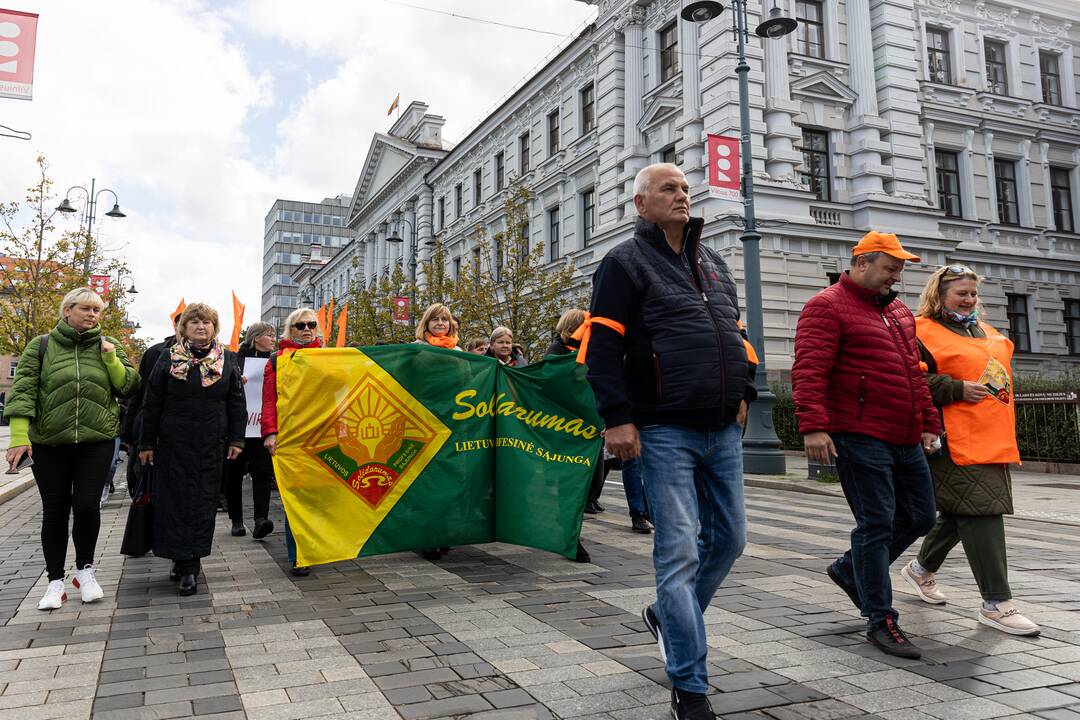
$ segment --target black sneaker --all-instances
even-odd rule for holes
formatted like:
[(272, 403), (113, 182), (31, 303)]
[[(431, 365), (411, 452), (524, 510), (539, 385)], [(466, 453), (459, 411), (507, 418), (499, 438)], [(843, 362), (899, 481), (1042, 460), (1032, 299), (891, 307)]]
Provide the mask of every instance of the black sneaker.
[(298, 577), (306, 577), (310, 575), (310, 568), (307, 566), (300, 566), (293, 564), (291, 571), (291, 575)]
[(591, 563), (591, 556), (580, 541), (579, 541), (576, 554), (574, 561), (578, 563)]
[(252, 533), (252, 537), (255, 539), (262, 539), (273, 531), (274, 527), (273, 522), (266, 518), (260, 518), (256, 520)]
[(861, 611), (861, 600), (857, 586), (853, 583), (849, 584), (842, 579), (835, 569), (834, 564), (830, 564), (827, 568), (826, 573), (831, 580), (846, 593), (855, 607)]
[(632, 528), (635, 533), (644, 534), (649, 534), (653, 531), (653, 527), (644, 514), (635, 514), (631, 515), (632, 521)]
[(869, 642), (888, 654), (902, 658), (917, 659), (921, 658), (921, 650), (910, 641), (891, 616), (887, 616), (885, 622), (873, 630), (867, 633), (867, 638)]
[(660, 622), (651, 605), (643, 609), (641, 616), (646, 628), (655, 639), (658, 647), (661, 661), (666, 664), (666, 650), (663, 638)]
[(242, 521), (234, 521), (232, 524), (231, 535), (237, 537), (246, 536), (246, 528)]
[(584, 512), (587, 514), (593, 515), (598, 514), (605, 511), (604, 509), (598, 502), (589, 500), (586, 504)]
[(671, 713), (673, 720), (715, 720), (716, 716), (705, 694), (694, 693), (673, 688), (671, 698)]

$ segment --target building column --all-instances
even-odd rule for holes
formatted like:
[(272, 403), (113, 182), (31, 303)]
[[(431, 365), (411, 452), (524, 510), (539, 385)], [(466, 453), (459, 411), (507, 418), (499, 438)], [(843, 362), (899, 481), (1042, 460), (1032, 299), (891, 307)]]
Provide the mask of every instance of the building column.
[(888, 128), (878, 115), (875, 63), (870, 16), (869, 0), (850, 0), (847, 5), (848, 26), (847, 31), (851, 85), (857, 96), (850, 112), (852, 122), (849, 128), (851, 153), (851, 183), (853, 200), (864, 199), (868, 196), (884, 194), (883, 177), (889, 173), (883, 165), (883, 153), (888, 147), (881, 139), (881, 131)]
[(959, 153), (960, 163), (959, 167), (963, 218), (967, 220), (977, 220), (978, 216), (976, 204), (974, 169), (974, 130), (964, 129), (963, 134), (965, 150)]
[(984, 154), (986, 165), (986, 174), (988, 181), (988, 196), (990, 207), (990, 216), (992, 223), (999, 223), (1000, 219), (998, 214), (996, 184), (996, 174), (994, 170), (993, 136), (993, 132), (984, 132)]
[(1052, 182), (1049, 155), (1049, 143), (1044, 141), (1039, 143), (1039, 161), (1041, 166), (1045, 215), (1045, 222), (1044, 226), (1049, 229), (1054, 229), (1052, 190)]
[(388, 227), (386, 222), (382, 222), (378, 227), (376, 231), (376, 238), (375, 242), (376, 248), (375, 252), (376, 260), (376, 275), (380, 279), (385, 275), (389, 262), (389, 256), (388, 252), (389, 244), (384, 240), (388, 235)]
[(1025, 139), (1020, 142), (1021, 157), (1018, 162), (1017, 185), (1018, 210), (1020, 224), (1025, 227), (1034, 227), (1033, 206), (1033, 194), (1030, 153), (1031, 149), (1031, 141)]
[(940, 206), (939, 189), (937, 185), (936, 166), (936, 158), (934, 138), (934, 128), (935, 126), (933, 122), (926, 122), (924, 125), (924, 137), (925, 159), (927, 171), (926, 174), (926, 183), (928, 190), (928, 199), (931, 206), (936, 207)]
[(795, 142), (801, 139), (801, 131), (793, 124), (793, 117), (800, 112), (800, 104), (791, 100), (790, 93), (790, 83), (788, 59), (788, 38), (777, 40), (766, 40), (762, 42), (765, 58), (765, 92), (766, 96), (764, 119), (766, 123), (765, 147), (767, 152), (766, 171), (774, 180), (797, 182), (796, 168), (802, 161), (801, 153), (795, 147)]
[(418, 220), (417, 206), (415, 200), (411, 200), (406, 204), (405, 219), (408, 224), (405, 228), (410, 232), (407, 237), (403, 236), (405, 242), (402, 248), (403, 259), (405, 275), (408, 280), (415, 281), (416, 273), (418, 246), (418, 230), (417, 226)]
[(1073, 213), (1074, 233), (1080, 222), (1080, 148), (1073, 150), (1072, 157), (1073, 166), (1070, 170), (1071, 207)]
[(374, 247), (374, 233), (369, 233), (364, 240), (364, 283), (365, 287), (371, 287), (373, 283), (373, 277), (375, 270)]
[[(683, 106), (682, 115), (676, 127), (681, 133), (681, 140), (676, 147), (676, 151), (682, 155), (683, 161), (682, 166), (690, 188), (700, 187), (704, 188), (706, 180), (704, 150), (704, 123), (701, 114), (701, 78), (700, 57), (697, 51), (700, 46), (698, 24), (679, 17), (677, 21), (679, 33), (679, 48), (691, 49), (680, 55), (682, 79), (682, 96)], [(691, 0), (682, 0), (682, 4), (686, 5)]]
[(635, 217), (633, 185), (637, 172), (648, 164), (648, 157), (643, 146), (643, 136), (638, 126), (643, 113), (643, 60), (645, 8), (632, 4), (616, 22), (616, 28), (624, 35), (624, 103), (623, 108), (624, 134), (623, 151), (618, 158), (623, 164), (622, 182), (623, 186), (622, 203), (625, 217)]
[(434, 216), (434, 204), (433, 189), (425, 182), (421, 186), (416, 206), (416, 264), (413, 277), (417, 282), (424, 283), (419, 263), (428, 261), (433, 247), (427, 243), (433, 242), (434, 236), (433, 226)]

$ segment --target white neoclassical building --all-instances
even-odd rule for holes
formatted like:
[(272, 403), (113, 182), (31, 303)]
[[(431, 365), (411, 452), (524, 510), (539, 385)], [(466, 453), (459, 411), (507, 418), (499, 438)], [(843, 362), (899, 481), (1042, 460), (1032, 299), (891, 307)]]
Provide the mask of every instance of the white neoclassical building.
[[(965, 263), (987, 278), (983, 294), (989, 321), (1012, 334), (1020, 369), (1059, 369), (1080, 363), (1080, 110), (1076, 48), (1080, 43), (1080, 4), (1058, 0), (775, 0), (800, 21), (796, 33), (775, 41), (751, 36), (748, 50), (755, 191), (761, 228), (765, 336), (770, 371), (781, 374), (791, 366), (795, 323), (804, 303), (845, 268), (852, 244), (869, 228), (894, 232), (923, 258), (906, 272), (902, 292), (913, 305), (929, 272), (943, 263)], [(365, 283), (425, 253), (437, 233), (448, 247), (451, 273), (472, 253), (468, 238), (477, 224), (501, 230), (503, 193), (513, 172), (534, 192), (528, 232), (553, 264), (571, 262), (587, 277), (610, 248), (630, 235), (633, 223), (632, 180), (641, 166), (663, 160), (679, 163), (691, 182), (695, 211), (706, 218), (705, 240), (724, 255), (741, 282), (740, 205), (710, 197), (705, 183), (705, 135), (738, 135), (738, 93), (730, 12), (699, 26), (679, 19), (681, 0), (576, 0), (597, 6), (597, 19), (452, 148), (441, 138), (442, 119), (413, 102), (387, 134), (376, 135), (357, 184), (347, 222), (356, 238), (328, 263), (310, 268), (302, 280), (324, 298), (341, 276)], [(750, 0), (752, 29), (762, 6)]]

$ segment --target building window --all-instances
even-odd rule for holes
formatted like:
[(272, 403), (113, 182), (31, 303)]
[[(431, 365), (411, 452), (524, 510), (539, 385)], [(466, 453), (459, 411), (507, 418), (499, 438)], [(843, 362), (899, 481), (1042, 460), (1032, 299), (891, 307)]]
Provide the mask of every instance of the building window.
[(1042, 98), (1044, 103), (1055, 105), (1062, 105), (1061, 81), (1059, 66), (1059, 58), (1057, 54), (1045, 51), (1039, 51), (1039, 60), (1042, 88)]
[(818, 58), (825, 58), (823, 3), (819, 0), (796, 0), (796, 15), (798, 22), (796, 41), (796, 53)]
[(518, 146), (519, 154), (519, 159), (520, 175), (524, 176), (530, 169), (530, 137), (529, 133), (524, 133), (519, 138)]
[(452, 264), (452, 271), (454, 279), (458, 279), (461, 274), (461, 257), (454, 257)]
[(582, 210), (583, 247), (588, 245), (592, 242), (593, 231), (595, 227), (595, 189), (590, 189), (582, 193), (582, 200), (581, 204)]
[(944, 150), (935, 150), (936, 177), (938, 192), (938, 206), (949, 217), (962, 217), (962, 203), (960, 191), (959, 162), (958, 153)]
[(581, 122), (581, 134), (584, 135), (594, 130), (595, 123), (594, 85), (590, 83), (584, 88), (580, 92)]
[(928, 75), (932, 82), (952, 85), (951, 62), (951, 54), (949, 40), (949, 30), (933, 27), (926, 27)]
[(661, 162), (666, 163), (677, 164), (677, 155), (675, 145), (673, 144), (666, 147), (660, 152), (660, 157)]
[(495, 235), (494, 242), (494, 252), (495, 256), (494, 269), (494, 279), (499, 282), (502, 278), (504, 255), (504, 245), (505, 235), (501, 233)]
[(550, 261), (555, 261), (561, 256), (560, 237), (560, 215), (559, 208), (557, 207), (548, 211), (549, 239), (549, 257)]
[(500, 152), (495, 155), (494, 172), (495, 172), (494, 181), (495, 192), (501, 191), (504, 187), (504, 152)]
[(475, 247), (472, 252), (473, 256), (473, 262), (474, 274), (479, 275), (481, 268), (481, 255), (479, 247)]
[(829, 272), (826, 273), (828, 281), (830, 286), (840, 282), (841, 272)]
[(1072, 355), (1080, 355), (1080, 300), (1074, 299), (1066, 299), (1064, 302), (1064, 318), (1066, 327), (1067, 347), (1068, 353)]
[(1016, 350), (1020, 352), (1030, 352), (1031, 348), (1030, 341), (1030, 330), (1028, 322), (1028, 296), (1016, 294), (1007, 294), (1007, 312), (1009, 327), (1009, 335), (1014, 344)]
[(1016, 176), (1016, 167), (1015, 162), (1006, 160), (994, 160), (995, 183), (997, 198), (998, 218), (1000, 223), (1012, 225), (1019, 225), (1019, 211)]
[(455, 218), (460, 218), (463, 214), (463, 191), (462, 184), (458, 183), (455, 187)]
[(9, 379), (13, 379), (16, 374), (18, 362), (16, 361), (12, 361), (9, 367), (8, 376)]
[(826, 132), (804, 129), (802, 146), (803, 162), (803, 169), (800, 174), (803, 182), (809, 186), (819, 200), (831, 201), (831, 189), (829, 159), (828, 136)]
[(527, 219), (521, 223), (520, 247), (520, 259), (523, 263), (527, 260), (531, 247), (530, 224), (528, 219)]
[(559, 110), (554, 110), (547, 117), (548, 152), (550, 156), (558, 153), (560, 148), (559, 115)]
[(662, 83), (674, 77), (679, 71), (678, 48), (678, 34), (677, 21), (673, 21), (659, 31), (660, 63), (660, 82)]
[(473, 178), (473, 193), (474, 207), (479, 206), (482, 199), (482, 169), (478, 169), (474, 171)]
[(1051, 183), (1051, 194), (1053, 225), (1054, 229), (1060, 232), (1074, 232), (1074, 223), (1071, 193), (1070, 171), (1064, 168), (1050, 167)]
[(1006, 62), (1007, 47), (1004, 42), (986, 39), (984, 43), (984, 54), (988, 91), (994, 94), (1007, 95), (1009, 91), (1008, 84), (1007, 61)]
[(445, 196), (441, 196), (438, 201), (438, 225), (440, 230), (444, 228), (446, 223), (445, 220)]

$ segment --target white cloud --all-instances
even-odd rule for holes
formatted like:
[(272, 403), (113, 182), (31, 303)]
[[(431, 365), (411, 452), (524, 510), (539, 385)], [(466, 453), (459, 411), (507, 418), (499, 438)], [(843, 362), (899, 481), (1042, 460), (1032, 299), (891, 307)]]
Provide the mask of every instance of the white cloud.
[[(117, 192), (128, 219), (111, 221), (98, 214), (102, 240), (125, 253), (140, 292), (133, 308), (148, 337), (161, 337), (168, 329), (167, 315), (180, 297), (209, 302), (223, 312), (223, 331), (231, 330), (229, 291), (233, 288), (248, 307), (247, 321), (257, 319), (261, 295), (263, 220), (274, 198), (314, 200), (352, 190), (372, 134), (390, 128), (385, 108), (399, 91), (403, 104), (420, 99), (447, 118), (446, 138), (457, 139), (556, 45), (557, 38), (449, 18), (374, 0), (294, 3), (277, 0), (245, 0), (224, 8), (219, 2), (160, 0), (79, 2), (75, 0), (19, 0), (20, 10), (40, 13), (33, 102), (0, 100), (0, 123), (34, 133), (30, 143), (0, 138), (0, 200), (19, 198), (34, 176), (34, 159), (39, 151), (47, 155), (58, 192), (94, 177)], [(596, 10), (574, 0), (454, 0), (414, 0), (418, 4), (569, 33)], [(275, 69), (317, 65), (337, 70), (299, 97), (283, 96), (275, 83)], [(240, 43), (252, 37), (293, 47), (290, 57), (257, 57)], [(252, 120), (263, 114), (280, 119), (272, 135), (251, 137)]]

